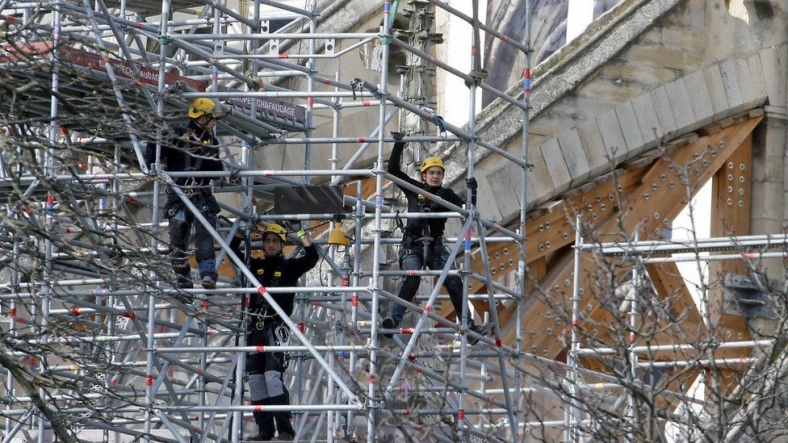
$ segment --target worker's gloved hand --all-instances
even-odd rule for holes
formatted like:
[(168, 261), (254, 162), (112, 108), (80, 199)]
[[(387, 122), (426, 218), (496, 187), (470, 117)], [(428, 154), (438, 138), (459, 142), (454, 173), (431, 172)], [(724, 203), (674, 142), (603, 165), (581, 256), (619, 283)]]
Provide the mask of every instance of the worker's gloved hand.
[(466, 184), (467, 188), (471, 191), (471, 203), (475, 206), (477, 202), (477, 195), (478, 183), (475, 177), (472, 177), (466, 180)]
[(391, 134), (395, 141), (397, 142), (402, 140), (404, 136), (404, 134), (400, 132), (394, 131), (392, 131)]
[(303, 227), (303, 225), (301, 221), (290, 222), (286, 221), (284, 223), (287, 228), (292, 232), (296, 234), (299, 238), (303, 238), (304, 237), (306, 233)]

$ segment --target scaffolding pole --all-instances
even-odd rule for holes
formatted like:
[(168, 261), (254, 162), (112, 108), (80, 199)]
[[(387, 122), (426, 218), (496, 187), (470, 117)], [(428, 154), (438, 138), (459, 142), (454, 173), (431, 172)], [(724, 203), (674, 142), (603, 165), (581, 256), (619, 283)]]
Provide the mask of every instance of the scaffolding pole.
[[(525, 242), (528, 211), (529, 134), (531, 73), (531, 1), (526, 1), (525, 42), (517, 41), (482, 23), (477, 0), (468, 15), (441, 1), (413, 2), (425, 11), (435, 7), (470, 24), (474, 30), (469, 71), (394, 32), (397, 1), (385, 1), (373, 20), (380, 32), (324, 31), (317, 0), (302, 8), (265, 0), (246, 1), (251, 18), (225, 2), (163, 2), (154, 21), (131, 10), (132, 4), (100, 1), (29, 3), (2, 0), (2, 17), (21, 16), (57, 50), (73, 47), (98, 58), (104, 65), (69, 64), (82, 78), (66, 78), (57, 63), (50, 73), (37, 73), (49, 83), (42, 126), (32, 129), (30, 142), (46, 165), (45, 174), (1, 172), (0, 186), (22, 188), (19, 206), (7, 204), (9, 240), (2, 247), (15, 265), (1, 295), (13, 358), (30, 357), (29, 372), (49, 372), (73, 383), (64, 392), (33, 391), (85, 430), (103, 430), (154, 442), (153, 432), (168, 430), (172, 441), (239, 442), (251, 431), (245, 421), (253, 411), (292, 411), (299, 440), (311, 433), (330, 442), (360, 438), (372, 443), (382, 438), (379, 426), (389, 417), (441, 418), (451, 414), (457, 438), (520, 442), (524, 432), (541, 427), (564, 428), (566, 441), (581, 441), (583, 426), (595, 423), (582, 413), (578, 397), (587, 394), (613, 410), (622, 405), (604, 395), (624, 389), (615, 377), (582, 368), (580, 357), (615, 354), (614, 347), (581, 348), (579, 335), (579, 254), (587, 252), (642, 255), (639, 265), (677, 260), (671, 253), (756, 248), (773, 249), (755, 254), (709, 256), (705, 259), (781, 257), (787, 236), (762, 236), (686, 244), (646, 242), (598, 245), (583, 242), (578, 219), (571, 345), (566, 365), (524, 352), (523, 322), (529, 285)], [(321, 267), (297, 288), (263, 288), (226, 243), (239, 230), (249, 236), (255, 224), (308, 219), (322, 253)], [(219, 246), (219, 257), (249, 282), (246, 288), (227, 275), (216, 290), (182, 290), (172, 286), (159, 204), (167, 189), (178, 195)], [(388, 129), (407, 120), (414, 130), (401, 141), (422, 147), (466, 143), (462, 177), (467, 185), (466, 207), (458, 207), (385, 173)], [(230, 169), (219, 173), (167, 172), (160, 161), (163, 136), (172, 125), (182, 123), (186, 105), (198, 96), (233, 102), (231, 114), (217, 124)], [(450, 237), (452, 258), (463, 254), (459, 269), (392, 271), (387, 251), (402, 240), (387, 229), (398, 221), (446, 218), (463, 224), (456, 236)], [(404, 75), (396, 92), (392, 81), (394, 51), (406, 51), (415, 71), (437, 69), (468, 83), (468, 122), (444, 122), (447, 135), (428, 134), (441, 115), (427, 105), (435, 96), (419, 83), (423, 98), (406, 95)], [(474, 161), (482, 148), (523, 170), (518, 222), (504, 225), (482, 214), (470, 185), (480, 176)], [(288, 352), (294, 359), (284, 382), (295, 387), (292, 406), (249, 406), (244, 379), (245, 355), (255, 352)], [(515, 154), (483, 138), (477, 125), (476, 95), (483, 90), (522, 112), (523, 154)], [(524, 52), (523, 97), (512, 97), (484, 82), (481, 54), (483, 34)], [(245, 345), (245, 299), (256, 291), (279, 313), (299, 343), (262, 348)], [(271, 209), (277, 187), (311, 187), (325, 184), (344, 185), (344, 213), (280, 214)], [(21, 380), (6, 370), (5, 443), (24, 430), (38, 429), (34, 438), (42, 443), (55, 424), (37, 409), (34, 395), (19, 395)], [(224, 217), (217, 229), (212, 229), (173, 180), (178, 177), (219, 177)], [(103, 117), (120, 116), (120, 134), (103, 133), (97, 121), (63, 133), (63, 120), (72, 116), (60, 96), (84, 99), (93, 95), (112, 105)], [(753, 363), (723, 359), (645, 361), (654, 350), (687, 350), (686, 345), (640, 347), (629, 347), (630, 370), (626, 388), (654, 392), (637, 378), (638, 367)], [(443, 280), (459, 274), (465, 286), (459, 322), (436, 312)], [(444, 213), (418, 214), (397, 211), (391, 187), (404, 187), (444, 206)], [(513, 284), (491, 270), (489, 245), (515, 243), (519, 252)], [(384, 283), (409, 275), (434, 280), (433, 288), (410, 303), (402, 302)], [(421, 316), (415, 325), (388, 332), (379, 326), (383, 304), (400, 303)], [(371, 74), (351, 72), (342, 61), (378, 44), (381, 67), (374, 84), (364, 79)], [(531, 421), (539, 412), (525, 397), (543, 391), (566, 413), (564, 420)], [(29, 282), (22, 282), (23, 259), (36, 253), (24, 236), (43, 246), (44, 272)], [(90, 357), (90, 364), (48, 363), (56, 345)], [(86, 168), (60, 163), (57, 148), (90, 151)], [(298, 290), (294, 315), (287, 318), (270, 295)], [(394, 404), (415, 391), (428, 396), (434, 403), (417, 411)], [(472, 315), (494, 324), (494, 339), (470, 332), (466, 319)], [(561, 383), (537, 379), (528, 371), (538, 367), (567, 373)], [(497, 306), (514, 302), (514, 320), (504, 332)], [(340, 228), (351, 236), (351, 245), (330, 244), (328, 233)], [(156, 163), (145, 164), (143, 152), (146, 142), (156, 146)], [(397, 362), (390, 379), (381, 380), (382, 362)], [(470, 312), (470, 302), (487, 302), (490, 312)], [(54, 336), (49, 328), (68, 324), (70, 336)], [(277, 108), (304, 112), (302, 119), (274, 113)], [(333, 78), (320, 77), (321, 63), (332, 63)], [(303, 153), (303, 167), (288, 161), (293, 152)], [(274, 7), (285, 15), (264, 16), (262, 6)], [(694, 402), (680, 393), (664, 391), (659, 395)], [(637, 302), (632, 300), (630, 328), (636, 326)], [(51, 7), (49, 21), (30, 18)], [(468, 287), (477, 280), (486, 287), (476, 295)], [(268, 29), (276, 20), (289, 22), (279, 30)], [(402, 335), (387, 342), (381, 334), (393, 332)], [(738, 346), (772, 346), (759, 340)], [(418, 349), (427, 340), (435, 349)], [(584, 379), (602, 380), (597, 387)]]

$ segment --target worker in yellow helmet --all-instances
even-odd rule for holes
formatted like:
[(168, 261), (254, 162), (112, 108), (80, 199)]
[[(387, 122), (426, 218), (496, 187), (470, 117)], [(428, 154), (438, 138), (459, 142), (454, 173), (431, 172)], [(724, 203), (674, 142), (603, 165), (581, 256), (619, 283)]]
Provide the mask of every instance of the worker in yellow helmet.
[[(404, 271), (420, 270), (425, 267), (434, 270), (442, 270), (448, 261), (453, 259), (448, 248), (444, 246), (443, 237), (446, 221), (445, 217), (438, 218), (408, 218), (407, 226), (404, 230), (398, 254), (400, 269)], [(451, 189), (443, 187), (445, 168), (439, 157), (429, 157), (424, 160), (419, 170), (421, 181), (413, 180), (400, 167), (402, 152), (405, 146), (400, 133), (392, 133), (395, 141), (388, 163), (388, 173), (408, 183), (457, 206), (463, 206), (466, 202)], [(410, 189), (400, 186), (407, 200), (407, 213), (447, 212), (449, 210), (437, 203), (424, 197)], [(461, 278), (456, 275), (449, 275), (443, 281), (459, 320), (463, 311), (463, 286)], [(422, 280), (420, 276), (410, 275), (404, 278), (398, 296), (408, 302), (412, 301)], [(399, 304), (395, 304), (391, 314), (383, 320), (382, 327), (389, 330), (397, 328), (402, 321), (406, 312), (406, 306)], [(474, 332), (484, 335), (490, 330), (488, 325), (475, 325), (472, 317), (469, 313), (467, 324)], [(467, 340), (474, 345), (479, 339), (469, 335)], [(392, 332), (384, 332), (385, 337), (393, 337)], [(451, 269), (457, 269), (452, 263)], [(475, 191), (475, 180), (472, 181)]]
[[(205, 97), (201, 97), (192, 101), (187, 112), (189, 119), (188, 126), (177, 126), (164, 134), (161, 140), (160, 159), (162, 169), (169, 172), (198, 171), (223, 171), (223, 165), (219, 158), (219, 142), (214, 133), (214, 127), (217, 120), (225, 115), (228, 110), (221, 103)], [(215, 247), (213, 238), (201, 222), (194, 223), (194, 216), (176, 193), (168, 189), (168, 194), (164, 212), (169, 221), (169, 242), (172, 252), (171, 259), (176, 278), (174, 286), (186, 289), (194, 287), (188, 257), (190, 235), (193, 225), (196, 260), (202, 286), (207, 289), (215, 289), (218, 276), (215, 259)], [(213, 228), (215, 228), (217, 214), (220, 210), (219, 205), (211, 190), (213, 177), (178, 177), (174, 180)], [(157, 142), (149, 142), (146, 148), (145, 159), (149, 166), (156, 162)]]
[[(276, 223), (270, 223), (262, 232), (263, 250), (266, 258), (250, 257), (245, 261), (262, 287), (296, 287), (300, 277), (314, 267), (318, 262), (319, 254), (310, 237), (299, 223), (288, 224), (289, 229), (299, 238), (304, 251), (304, 255), (293, 258), (285, 258), (283, 254), (287, 232), (286, 228)], [(275, 405), (280, 406), (289, 404), (289, 393), (283, 381), (283, 374), (287, 366), (287, 354), (280, 352), (254, 353), (247, 355), (246, 370), (249, 375), (249, 388), (252, 405)], [(247, 346), (285, 346), (290, 332), (288, 327), (276, 312), (259, 293), (253, 293), (250, 298), (249, 305), (250, 318), (248, 324)], [(292, 414), (288, 411), (270, 411), (265, 410), (252, 412), (258, 428), (258, 434), (245, 439), (249, 441), (271, 441), (277, 431), (279, 440), (294, 440), (295, 433), (291, 423)], [(269, 294), (282, 309), (287, 316), (291, 315), (294, 305), (295, 292)], [(243, 236), (237, 232), (229, 247), (242, 259), (250, 255), (242, 252), (240, 246)]]

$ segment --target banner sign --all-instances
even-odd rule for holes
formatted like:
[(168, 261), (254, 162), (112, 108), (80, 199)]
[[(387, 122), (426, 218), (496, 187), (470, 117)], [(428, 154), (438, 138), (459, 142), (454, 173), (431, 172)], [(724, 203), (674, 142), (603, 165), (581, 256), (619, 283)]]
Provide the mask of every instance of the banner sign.
[[(305, 110), (302, 106), (298, 106), (294, 104), (262, 97), (253, 97), (238, 95), (240, 96), (232, 97), (222, 100), (229, 104), (251, 110), (253, 103), (256, 107), (256, 112), (271, 115), (304, 124), (306, 120), (305, 115)], [(219, 86), (218, 92), (241, 92), (235, 89)]]
[[(103, 58), (95, 54), (66, 46), (60, 46), (59, 51), (62, 60), (71, 63), (101, 72), (107, 72), (107, 62), (111, 66), (113, 71), (116, 76), (135, 80), (133, 68), (135, 65), (140, 75), (136, 78), (137, 82), (157, 86), (159, 85), (159, 70), (117, 59)], [(199, 91), (205, 91), (207, 84), (203, 82), (190, 79), (176, 74), (165, 73), (165, 84), (170, 85), (181, 82)]]

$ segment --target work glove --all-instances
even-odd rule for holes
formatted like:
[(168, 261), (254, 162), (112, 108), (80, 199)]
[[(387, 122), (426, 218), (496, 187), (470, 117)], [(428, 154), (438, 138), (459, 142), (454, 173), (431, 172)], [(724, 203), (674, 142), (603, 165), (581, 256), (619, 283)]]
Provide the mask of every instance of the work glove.
[(287, 228), (292, 232), (296, 234), (299, 238), (303, 238), (306, 234), (306, 232), (301, 221), (297, 221), (291, 222), (285, 221), (284, 223)]
[(471, 203), (475, 206), (477, 202), (477, 195), (478, 183), (475, 177), (472, 177), (466, 180), (466, 184), (467, 188), (471, 191)]

